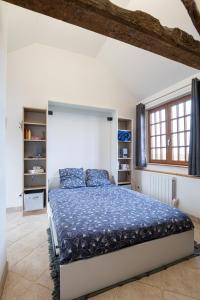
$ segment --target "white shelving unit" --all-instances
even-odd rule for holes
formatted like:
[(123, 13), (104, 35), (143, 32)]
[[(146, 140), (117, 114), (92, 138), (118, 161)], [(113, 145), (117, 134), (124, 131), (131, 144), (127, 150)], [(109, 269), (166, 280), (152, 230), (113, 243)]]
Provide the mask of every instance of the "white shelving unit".
[[(23, 127), (23, 172), (23, 215), (29, 214), (36, 211), (38, 212), (46, 212), (47, 187), (47, 163), (46, 165), (47, 157), (46, 145), (47, 131), (47, 110), (43, 109), (31, 108), (24, 108), (23, 113), (23, 119), (22, 123)], [(33, 205), (34, 209), (35, 210), (25, 211), (25, 196), (43, 192), (44, 192), (43, 209), (41, 209), (41, 204), (37, 211), (37, 205)], [(41, 167), (45, 171), (42, 173), (29, 174), (29, 171), (35, 166)], [(30, 130), (32, 136), (27, 137), (26, 130)]]
[[(124, 131), (129, 133), (130, 135), (130, 140), (124, 141), (122, 141), (118, 139), (118, 185), (126, 187), (132, 188), (133, 168), (133, 123), (132, 119), (118, 118), (118, 132), (120, 131)], [(124, 152), (128, 154), (123, 154)]]

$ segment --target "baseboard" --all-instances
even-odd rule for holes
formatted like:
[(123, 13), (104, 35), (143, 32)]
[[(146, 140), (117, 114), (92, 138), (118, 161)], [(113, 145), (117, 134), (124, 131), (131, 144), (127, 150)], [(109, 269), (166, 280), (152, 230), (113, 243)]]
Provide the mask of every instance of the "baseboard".
[(5, 286), (6, 279), (8, 272), (8, 263), (6, 260), (6, 262), (2, 276), (2, 278), (0, 280), (0, 300), (2, 295), (3, 294), (4, 284)]
[(17, 207), (12, 207), (6, 208), (6, 213), (10, 213), (19, 212), (23, 210), (22, 207), (23, 206), (19, 206)]

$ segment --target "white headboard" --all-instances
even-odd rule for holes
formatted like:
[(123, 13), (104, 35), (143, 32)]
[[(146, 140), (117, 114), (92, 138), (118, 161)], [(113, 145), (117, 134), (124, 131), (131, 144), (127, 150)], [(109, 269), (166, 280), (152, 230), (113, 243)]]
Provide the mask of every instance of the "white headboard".
[(59, 172), (58, 172), (55, 174), (56, 175), (48, 179), (48, 188), (49, 190), (57, 188), (61, 187), (60, 186), (60, 181)]

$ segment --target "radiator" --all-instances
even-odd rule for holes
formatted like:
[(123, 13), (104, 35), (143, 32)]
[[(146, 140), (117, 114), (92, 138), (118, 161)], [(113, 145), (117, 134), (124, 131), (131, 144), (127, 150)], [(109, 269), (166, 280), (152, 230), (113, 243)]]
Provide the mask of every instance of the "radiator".
[(176, 198), (176, 178), (173, 177), (169, 175), (156, 173), (152, 172), (142, 172), (141, 177), (141, 192), (152, 197), (153, 197), (162, 202), (168, 204), (172, 206), (178, 206), (178, 201)]

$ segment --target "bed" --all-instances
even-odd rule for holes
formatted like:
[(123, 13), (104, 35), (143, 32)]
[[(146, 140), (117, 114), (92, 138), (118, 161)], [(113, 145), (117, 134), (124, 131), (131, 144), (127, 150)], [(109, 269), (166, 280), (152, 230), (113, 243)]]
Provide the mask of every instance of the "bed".
[(48, 210), (52, 233), (54, 239), (55, 249), (60, 257), (60, 284), (61, 300), (73, 299), (114, 284), (155, 268), (192, 254), (194, 247), (194, 240), (193, 225), (189, 217), (179, 210), (162, 203), (140, 193), (113, 185), (99, 187), (85, 187), (73, 189), (54, 189), (49, 192), (49, 205)]

